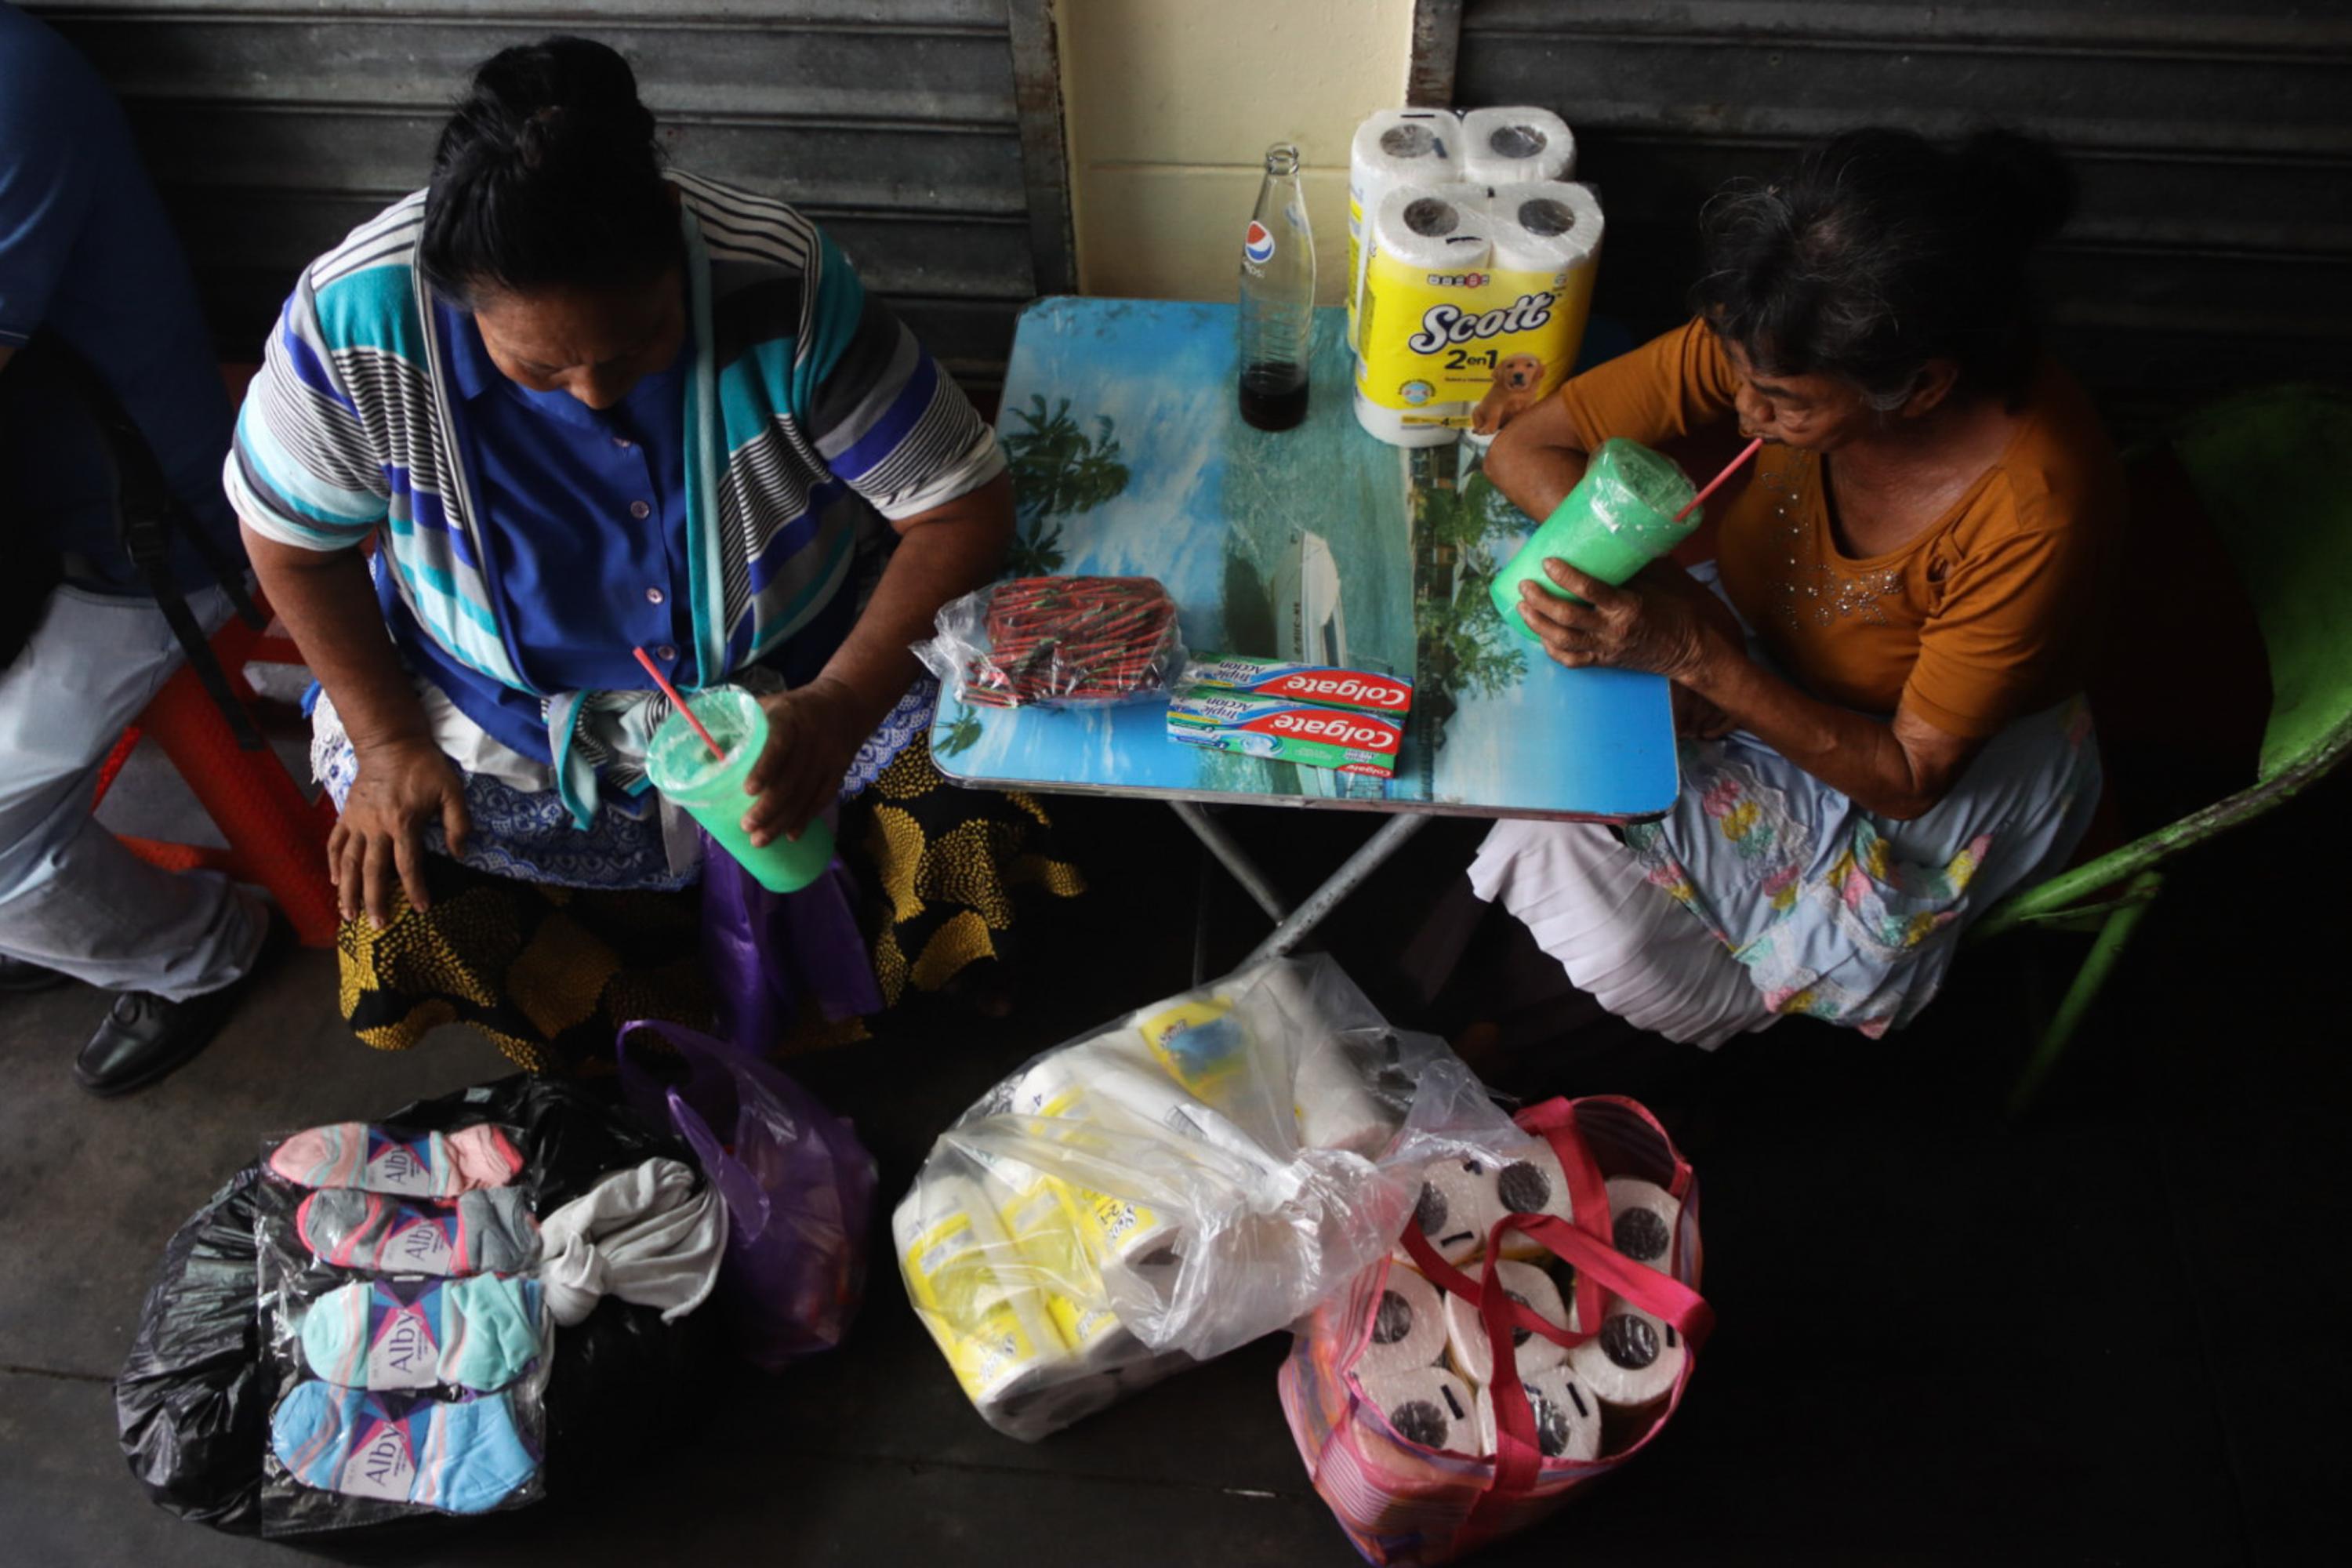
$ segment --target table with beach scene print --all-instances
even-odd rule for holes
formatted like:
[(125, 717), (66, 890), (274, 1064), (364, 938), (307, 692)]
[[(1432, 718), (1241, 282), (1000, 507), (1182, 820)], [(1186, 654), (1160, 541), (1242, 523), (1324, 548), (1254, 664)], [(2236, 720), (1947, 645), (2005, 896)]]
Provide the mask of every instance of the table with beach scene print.
[[(931, 738), (939, 766), (962, 784), (1111, 794), (1169, 799), (1281, 925), (1261, 953), (1286, 949), (1429, 814), (1631, 822), (1664, 814), (1679, 785), (1666, 681), (1649, 674), (1561, 668), (1503, 624), (1486, 586), (1535, 525), (1487, 482), (1469, 447), (1397, 449), (1373, 439), (1353, 419), (1343, 311), (1316, 311), (1309, 416), (1290, 432), (1259, 432), (1239, 418), (1234, 306), (1055, 297), (1036, 302), (1020, 319), (997, 426), (1013, 473), (1019, 522), (1008, 575), (1152, 576), (1179, 605), (1184, 640), (1194, 654), (1246, 654), (1343, 666), (1411, 677), (1415, 694), (1395, 777), (1384, 780), (1171, 742), (1160, 701), (1075, 710), (983, 709), (943, 700)], [(1204, 801), (1326, 807), (1400, 815), (1298, 910), (1284, 908), (1220, 825), (1197, 808)]]

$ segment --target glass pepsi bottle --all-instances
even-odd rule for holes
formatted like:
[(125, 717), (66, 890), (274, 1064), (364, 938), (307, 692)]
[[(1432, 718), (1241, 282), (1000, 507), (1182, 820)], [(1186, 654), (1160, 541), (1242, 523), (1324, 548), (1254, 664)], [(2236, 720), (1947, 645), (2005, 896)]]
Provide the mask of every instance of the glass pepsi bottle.
[(1295, 144), (1276, 143), (1266, 153), (1265, 179), (1244, 239), (1240, 279), (1239, 342), (1239, 409), (1245, 422), (1263, 430), (1285, 430), (1300, 424), (1307, 411), (1316, 276), (1313, 240), (1298, 177), (1299, 155)]

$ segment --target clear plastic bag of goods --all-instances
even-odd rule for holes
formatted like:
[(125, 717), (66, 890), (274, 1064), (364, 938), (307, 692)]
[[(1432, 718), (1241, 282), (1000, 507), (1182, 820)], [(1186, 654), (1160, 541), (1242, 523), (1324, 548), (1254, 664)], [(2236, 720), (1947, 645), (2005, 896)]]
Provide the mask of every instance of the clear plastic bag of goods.
[(915, 654), (940, 681), (947, 700), (992, 708), (1103, 706), (1164, 698), (1187, 662), (1176, 607), (1161, 583), (1149, 577), (1046, 576), (996, 583), (951, 601), (937, 614), (935, 637), (914, 646)]
[(1282, 1405), (1311, 1479), (1367, 1561), (1385, 1565), (1440, 1564), (1543, 1520), (1578, 1488), (1627, 1462), (1662, 1430), (1683, 1399), (1714, 1317), (1697, 1292), (1701, 1264), (1696, 1178), (1658, 1121), (1633, 1100), (1606, 1096), (1549, 1100), (1507, 1118), (1458, 1061), (1424, 1073), (1419, 1096), (1384, 1164), (1418, 1190), (1396, 1248), (1304, 1317), (1277, 1380)]
[(1430, 1063), (1453, 1059), (1440, 1040), (1391, 1029), (1330, 959), (1274, 960), (1159, 1003), (1030, 1060), (942, 1132), (893, 1217), (893, 1245), (910, 1299), (976, 1409), (998, 1430), (1028, 1441), (1047, 1435), (1161, 1377), (1286, 1326), (1388, 1252), (1413, 1205), (1410, 1180), (1381, 1165)]

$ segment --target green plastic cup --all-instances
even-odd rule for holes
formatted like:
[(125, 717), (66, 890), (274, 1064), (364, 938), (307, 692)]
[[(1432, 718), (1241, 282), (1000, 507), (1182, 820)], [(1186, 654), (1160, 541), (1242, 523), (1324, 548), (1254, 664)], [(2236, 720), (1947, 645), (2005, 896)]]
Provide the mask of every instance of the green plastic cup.
[(655, 733), (647, 752), (647, 776), (665, 796), (688, 811), (707, 833), (766, 889), (782, 893), (796, 892), (816, 879), (829, 867), (835, 849), (833, 835), (822, 817), (812, 821), (796, 842), (779, 837), (763, 847), (753, 847), (740, 822), (753, 803), (743, 784), (766, 744), (770, 728), (764, 710), (749, 693), (733, 687), (715, 687), (691, 694), (688, 703), (724, 753), (717, 760), (686, 719), (674, 711)]
[(1651, 562), (1670, 552), (1701, 525), (1703, 508), (1694, 507), (1677, 522), (1674, 515), (1692, 501), (1696, 488), (1672, 459), (1627, 438), (1606, 439), (1592, 456), (1582, 479), (1495, 578), (1489, 592), (1507, 626), (1525, 638), (1537, 639), (1521, 613), (1520, 584), (1530, 580), (1558, 598), (1576, 599), (1552, 581), (1544, 569), (1546, 560), (1557, 558), (1605, 583), (1621, 585)]

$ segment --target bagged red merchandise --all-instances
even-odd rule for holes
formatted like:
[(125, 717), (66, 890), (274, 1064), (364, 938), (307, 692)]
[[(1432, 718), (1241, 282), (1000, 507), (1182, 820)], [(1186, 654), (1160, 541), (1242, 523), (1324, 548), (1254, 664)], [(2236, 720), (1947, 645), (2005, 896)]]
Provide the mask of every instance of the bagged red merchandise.
[(941, 682), (947, 700), (992, 708), (1102, 706), (1162, 698), (1186, 663), (1176, 606), (1161, 584), (1152, 578), (1050, 577), (1022, 578), (989, 585), (943, 605), (936, 619), (937, 636), (912, 650)]
[[(1679, 1405), (1713, 1316), (1696, 1290), (1701, 1265), (1696, 1180), (1664, 1130), (1638, 1103), (1613, 1096), (1530, 1107), (1512, 1123), (1408, 1129), (1390, 1161), (1425, 1159), (1423, 1201), (1395, 1257), (1374, 1265), (1303, 1321), (1277, 1382), (1286, 1414), (1313, 1483), (1364, 1558), (1385, 1566), (1445, 1563), (1545, 1518), (1577, 1487), (1618, 1467), (1651, 1442)], [(1490, 1194), (1478, 1215), (1484, 1257), (1457, 1266), (1446, 1260), (1478, 1245), (1447, 1227), (1445, 1210)], [(1414, 1321), (1439, 1304), (1447, 1331), (1436, 1364), (1418, 1366), (1430, 1332)], [(1465, 1374), (1465, 1362), (1492, 1381), (1478, 1388)]]

